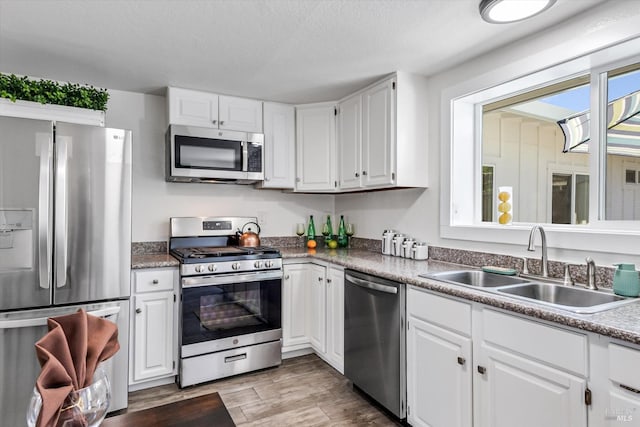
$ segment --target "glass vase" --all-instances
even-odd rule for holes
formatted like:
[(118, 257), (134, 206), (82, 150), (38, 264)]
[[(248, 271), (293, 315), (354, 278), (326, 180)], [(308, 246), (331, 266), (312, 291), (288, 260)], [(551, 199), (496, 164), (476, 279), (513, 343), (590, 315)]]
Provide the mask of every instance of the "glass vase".
[[(110, 383), (104, 369), (99, 366), (96, 370), (93, 377), (93, 382), (88, 386), (79, 390), (75, 390), (70, 393), (63, 404), (56, 427), (78, 427), (82, 426), (93, 427), (99, 426), (106, 416), (111, 397)], [(34, 386), (32, 397), (27, 412), (27, 423), (29, 427), (35, 427), (42, 405), (42, 399), (40, 394)]]

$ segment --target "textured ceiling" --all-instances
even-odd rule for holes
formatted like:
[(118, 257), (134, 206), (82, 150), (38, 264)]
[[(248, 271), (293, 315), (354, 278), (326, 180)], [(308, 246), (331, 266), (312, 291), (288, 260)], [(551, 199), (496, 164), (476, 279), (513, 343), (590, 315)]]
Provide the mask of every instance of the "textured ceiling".
[(161, 93), (167, 85), (294, 103), (337, 99), (390, 72), (401, 70), (430, 75), (498, 47), (548, 28), (598, 4), (604, 0), (560, 0), (547, 12), (530, 20), (514, 24), (494, 25), (483, 22), (478, 15), (478, 0), (128, 0), (0, 0), (0, 72), (21, 74), (58, 80), (92, 84), (100, 87), (149, 93)]

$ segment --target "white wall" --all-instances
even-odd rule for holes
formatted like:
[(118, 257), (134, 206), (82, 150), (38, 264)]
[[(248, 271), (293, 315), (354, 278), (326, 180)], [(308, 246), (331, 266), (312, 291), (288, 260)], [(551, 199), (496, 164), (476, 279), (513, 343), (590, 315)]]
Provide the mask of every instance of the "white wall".
[(105, 124), (109, 127), (129, 129), (133, 131), (133, 170), (132, 241), (159, 241), (168, 239), (168, 219), (174, 216), (258, 216), (263, 236), (293, 236), (296, 222), (306, 222), (310, 214), (316, 215), (316, 224), (321, 223), (325, 214), (334, 212), (334, 196), (327, 195), (290, 194), (272, 190), (258, 190), (245, 185), (180, 183), (166, 182), (164, 176), (165, 165), (164, 134), (167, 126), (166, 117), (165, 97), (113, 90), (109, 90), (110, 96)]
[[(632, 37), (640, 36), (640, 29), (637, 24), (640, 13), (640, 2), (607, 2), (600, 6), (539, 35), (525, 39), (481, 57), (433, 76), (429, 80), (429, 110), (428, 114), (429, 132), (427, 165), (429, 174), (429, 188), (423, 191), (412, 190), (392, 191), (336, 196), (336, 213), (345, 213), (357, 227), (357, 233), (360, 237), (379, 238), (384, 228), (396, 228), (435, 245), (532, 257), (539, 256), (539, 249), (536, 253), (526, 252), (526, 235), (522, 240), (522, 245), (510, 245), (440, 238), (440, 222), (441, 148), (450, 142), (442, 136), (449, 123), (442, 123), (441, 96), (452, 88), (483, 81), (487, 86), (473, 88), (479, 90), (530, 73), (533, 66), (541, 68)], [(549, 258), (571, 262), (584, 262), (585, 253), (549, 248)], [(628, 259), (632, 262), (640, 263), (640, 257), (627, 257), (616, 254), (589, 252), (599, 265)], [(566, 58), (558, 57), (557, 53), (550, 54), (551, 48), (565, 45)], [(639, 53), (630, 51), (631, 56)]]

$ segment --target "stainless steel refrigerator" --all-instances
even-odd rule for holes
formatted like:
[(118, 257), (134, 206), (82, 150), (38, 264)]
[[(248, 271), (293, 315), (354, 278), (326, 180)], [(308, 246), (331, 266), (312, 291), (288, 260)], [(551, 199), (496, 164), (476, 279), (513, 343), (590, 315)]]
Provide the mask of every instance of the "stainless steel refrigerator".
[(10, 426), (26, 425), (26, 411), (39, 370), (34, 343), (47, 332), (46, 324), (47, 318), (77, 311), (81, 307), (118, 324), (121, 349), (108, 363), (112, 388), (111, 411), (127, 407), (127, 390), (131, 233), (131, 131), (26, 119), (0, 117), (0, 424)]

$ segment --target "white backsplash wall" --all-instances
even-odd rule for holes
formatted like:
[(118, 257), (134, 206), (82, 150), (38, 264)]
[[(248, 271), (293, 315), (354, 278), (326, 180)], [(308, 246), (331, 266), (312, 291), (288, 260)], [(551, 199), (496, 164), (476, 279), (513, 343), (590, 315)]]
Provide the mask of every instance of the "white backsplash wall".
[[(355, 224), (355, 237), (375, 239), (381, 239), (383, 230), (390, 228), (424, 241), (431, 240), (434, 230), (430, 230), (428, 222), (434, 223), (438, 222), (437, 210), (430, 209), (428, 205), (430, 199), (429, 194), (435, 193), (427, 189), (403, 189), (401, 190), (379, 191), (362, 193), (337, 195), (335, 204), (337, 219), (341, 214), (345, 216), (345, 220)], [(433, 181), (429, 175), (429, 183), (437, 182), (437, 178)]]
[(257, 190), (252, 185), (172, 183), (165, 181), (165, 159), (166, 97), (114, 90), (109, 90), (110, 97), (106, 117), (106, 123), (108, 127), (129, 129), (133, 131), (133, 167), (132, 238), (134, 242), (167, 240), (169, 231), (168, 219), (173, 216), (258, 216), (263, 236), (294, 236), (295, 223), (306, 222), (310, 214), (314, 215), (316, 226), (324, 220), (324, 215), (334, 212), (334, 196), (284, 193), (276, 190)]

